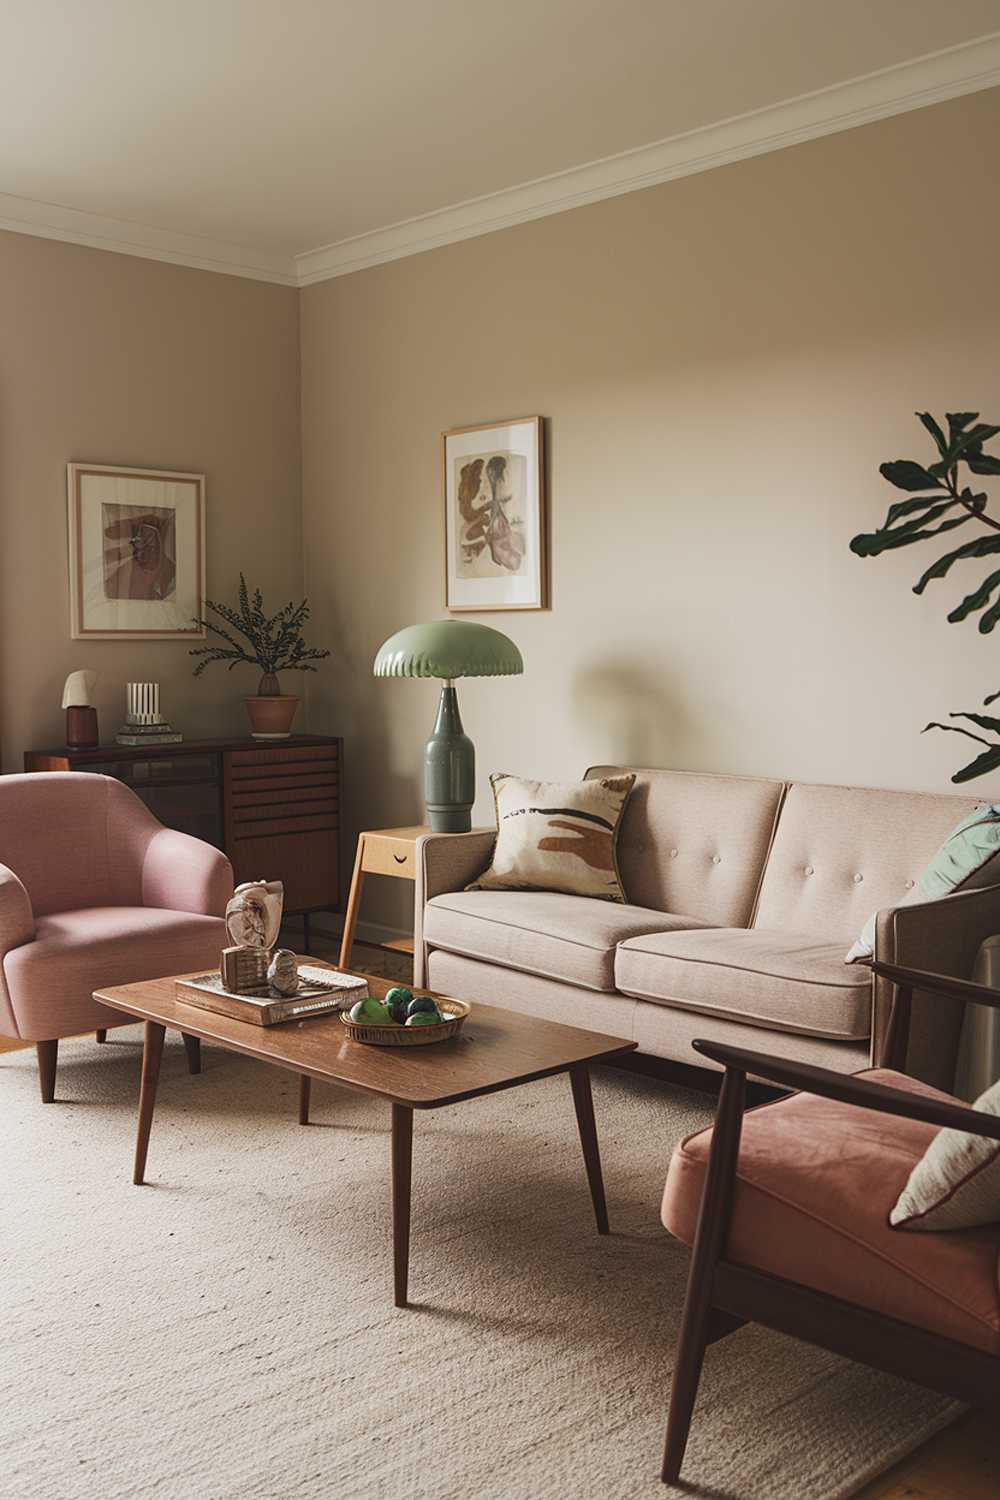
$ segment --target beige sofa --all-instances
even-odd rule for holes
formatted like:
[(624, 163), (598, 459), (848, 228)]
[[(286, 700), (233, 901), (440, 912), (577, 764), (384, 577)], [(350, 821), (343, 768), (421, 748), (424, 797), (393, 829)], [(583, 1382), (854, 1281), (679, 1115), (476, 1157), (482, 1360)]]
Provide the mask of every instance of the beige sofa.
[[(419, 841), (415, 980), (443, 992), (597, 1029), (638, 1042), (641, 1053), (691, 1064), (691, 1040), (699, 1036), (788, 1055), (847, 1072), (867, 1067), (885, 1033), (892, 988), (843, 958), (871, 912), (877, 909), (876, 955), (891, 962), (968, 977), (981, 940), (1000, 931), (1000, 885), (962, 892), (923, 905), (901, 905), (952, 826), (981, 803), (978, 799), (669, 771), (640, 770), (619, 831), (619, 862), (629, 905), (546, 892), (463, 890), (489, 862), (494, 834), (430, 835)], [(962, 1009), (916, 996), (908, 1069), (931, 1083), (951, 1085)], [(595, 767), (587, 776), (615, 774), (623, 767)]]

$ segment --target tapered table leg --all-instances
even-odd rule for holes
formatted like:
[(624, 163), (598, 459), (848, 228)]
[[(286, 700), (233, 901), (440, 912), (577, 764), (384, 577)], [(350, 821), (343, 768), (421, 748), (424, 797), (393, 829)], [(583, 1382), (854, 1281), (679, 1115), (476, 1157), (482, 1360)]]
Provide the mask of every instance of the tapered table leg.
[(589, 1068), (587, 1064), (578, 1064), (569, 1070), (570, 1079), (584, 1161), (599, 1234), (605, 1235), (610, 1233), (593, 1106)]
[(299, 1123), (304, 1126), (309, 1124), (309, 1118), (312, 1078), (308, 1075), (299, 1075)]
[(188, 1061), (189, 1074), (198, 1075), (201, 1071), (201, 1043), (200, 1038), (186, 1033), (181, 1033)]
[(413, 1111), (407, 1107), (393, 1103), (392, 1108), (392, 1193), (394, 1260), (394, 1302), (397, 1307), (407, 1306), (410, 1225)]
[(107, 1028), (101, 1028), (96, 1030), (95, 1034), (96, 1042), (103, 1045), (106, 1041), (107, 1033)]
[(144, 1042), (138, 1122), (134, 1163), (133, 1182), (137, 1185), (143, 1184), (150, 1132), (165, 1034), (165, 1025), (146, 1020), (144, 1027)]

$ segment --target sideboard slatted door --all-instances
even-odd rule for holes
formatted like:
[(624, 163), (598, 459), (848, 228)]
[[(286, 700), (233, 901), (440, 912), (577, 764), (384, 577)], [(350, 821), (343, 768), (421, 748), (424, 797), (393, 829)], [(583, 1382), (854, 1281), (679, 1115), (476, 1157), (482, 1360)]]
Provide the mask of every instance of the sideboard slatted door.
[(270, 878), (280, 868), (285, 887), (285, 911), (293, 913), (340, 908), (340, 805), (342, 741), (332, 741), (324, 744), (298, 747), (275, 745), (260, 749), (228, 751), (224, 757), (224, 803), (227, 847), (237, 882)]

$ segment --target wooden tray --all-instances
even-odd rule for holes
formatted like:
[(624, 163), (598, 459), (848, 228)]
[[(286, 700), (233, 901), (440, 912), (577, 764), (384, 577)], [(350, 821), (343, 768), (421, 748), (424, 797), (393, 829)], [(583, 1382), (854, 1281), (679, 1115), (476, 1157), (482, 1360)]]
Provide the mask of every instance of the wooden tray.
[(448, 1017), (441, 1023), (411, 1027), (351, 1021), (347, 1010), (339, 1012), (341, 1020), (353, 1040), (377, 1046), (420, 1046), (442, 1041), (457, 1034), (471, 1010), (471, 1006), (465, 1002), (449, 998), (437, 997), (438, 1009)]

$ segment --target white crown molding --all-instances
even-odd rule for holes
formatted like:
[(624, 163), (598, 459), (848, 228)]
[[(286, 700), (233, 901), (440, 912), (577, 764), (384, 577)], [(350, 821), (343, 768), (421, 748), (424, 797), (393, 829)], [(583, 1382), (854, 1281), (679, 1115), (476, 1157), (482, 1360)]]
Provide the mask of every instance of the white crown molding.
[(298, 285), (294, 258), (105, 217), (11, 195), (0, 194), (0, 230), (79, 244), (102, 250), (291, 286)]
[(846, 130), (1000, 84), (1000, 34), (996, 33), (676, 136), (306, 252), (295, 257), (300, 287), (422, 252)]
[(305, 286), (474, 237), (780, 149), (1000, 84), (1000, 31), (957, 46), (647, 145), (322, 247), (292, 257), (96, 215), (0, 193), (0, 230), (76, 243), (108, 251), (291, 286)]

